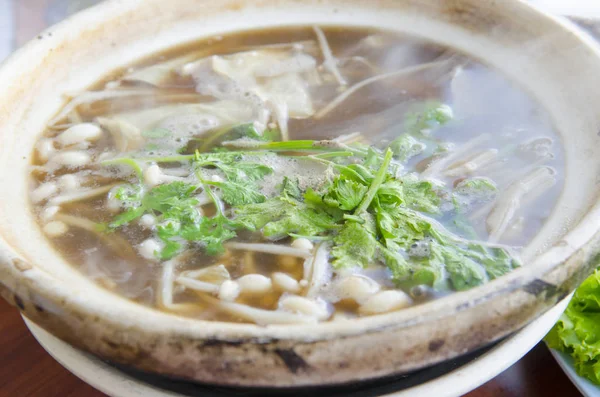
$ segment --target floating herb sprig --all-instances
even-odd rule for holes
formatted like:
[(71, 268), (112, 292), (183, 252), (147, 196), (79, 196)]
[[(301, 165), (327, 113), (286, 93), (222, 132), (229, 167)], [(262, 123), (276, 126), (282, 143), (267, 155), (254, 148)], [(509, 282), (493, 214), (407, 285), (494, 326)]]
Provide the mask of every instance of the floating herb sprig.
[[(113, 231), (149, 212), (159, 220), (156, 230), (165, 247), (157, 255), (162, 259), (170, 259), (190, 243), (198, 243), (207, 254), (217, 255), (223, 252), (223, 244), (243, 230), (253, 231), (272, 241), (299, 236), (317, 241), (328, 240), (332, 241), (331, 262), (335, 268), (372, 266), (377, 263), (388, 267), (395, 282), (405, 286), (426, 284), (438, 289), (467, 289), (499, 276), (518, 266), (518, 262), (503, 249), (460, 237), (447, 230), (433, 218), (446, 212), (442, 207), (443, 186), (402, 171), (401, 163), (412, 157), (418, 148), (413, 138), (395, 141), (385, 152), (359, 144), (349, 145), (333, 141), (295, 140), (283, 142), (260, 141), (254, 136), (237, 136), (237, 140), (220, 142), (223, 146), (233, 150), (150, 158), (128, 158), (109, 160), (106, 165), (129, 165), (140, 180), (138, 184), (125, 185), (117, 196), (127, 208), (107, 225)], [(287, 158), (291, 156), (319, 163), (328, 170), (319, 184), (301, 187), (298, 181), (282, 176), (279, 193), (267, 195), (260, 188), (266, 177), (274, 177), (274, 169), (270, 166), (273, 156)], [(171, 182), (145, 191), (142, 186), (140, 161), (161, 163), (188, 162), (196, 180)], [(458, 211), (464, 195), (474, 189), (486, 197), (492, 193), (493, 184), (480, 180), (465, 180), (456, 192), (449, 192)], [(202, 192), (208, 195), (217, 210), (213, 216), (201, 215), (197, 196)], [(444, 123), (445, 113), (428, 108), (428, 117), (435, 117), (435, 123)], [(218, 174), (220, 178), (207, 178), (209, 172)], [(420, 119), (418, 126), (432, 125)]]

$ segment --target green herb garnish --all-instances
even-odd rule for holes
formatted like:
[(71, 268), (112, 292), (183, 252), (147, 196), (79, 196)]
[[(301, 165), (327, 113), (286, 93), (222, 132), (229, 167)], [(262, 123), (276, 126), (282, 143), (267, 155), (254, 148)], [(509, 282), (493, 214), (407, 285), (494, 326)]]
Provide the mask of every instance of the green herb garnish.
[[(444, 104), (426, 104), (421, 114), (407, 117), (406, 134), (396, 139), (385, 152), (359, 144), (347, 145), (332, 141), (295, 140), (277, 143), (257, 133), (252, 124), (231, 127), (199, 145), (210, 151), (147, 159), (116, 159), (105, 164), (128, 164), (140, 178), (139, 183), (123, 186), (116, 196), (127, 208), (107, 225), (109, 230), (115, 230), (150, 212), (159, 219), (156, 234), (165, 244), (158, 256), (164, 260), (180, 253), (189, 242), (197, 242), (208, 255), (218, 255), (224, 251), (223, 244), (244, 230), (254, 232), (271, 241), (299, 236), (316, 241), (331, 241), (331, 265), (336, 268), (365, 267), (377, 264), (387, 266), (395, 282), (402, 287), (425, 284), (440, 290), (465, 290), (499, 276), (520, 264), (505, 250), (474, 241), (477, 237), (473, 229), (460, 213), (465, 206), (487, 198), (495, 192), (494, 183), (484, 178), (474, 178), (461, 181), (451, 192), (441, 183), (421, 179), (418, 175), (403, 171), (402, 163), (421, 153), (425, 146), (420, 139), (426, 130), (444, 124), (452, 115)], [(277, 181), (270, 180), (271, 186), (278, 186), (279, 193), (267, 193), (263, 188), (266, 178), (275, 178), (275, 171), (270, 164), (278, 157), (301, 158), (323, 167), (323, 180), (301, 187), (301, 175), (283, 176)], [(159, 163), (189, 163), (195, 177), (194, 181), (169, 183), (147, 190), (141, 180), (142, 173), (138, 161), (153, 161)], [(202, 192), (208, 196), (215, 208), (213, 216), (202, 215), (197, 196)], [(444, 217), (455, 218), (453, 230), (462, 231), (470, 240), (463, 238), (441, 226), (438, 220)], [(444, 209), (442, 197), (452, 197), (456, 208)]]

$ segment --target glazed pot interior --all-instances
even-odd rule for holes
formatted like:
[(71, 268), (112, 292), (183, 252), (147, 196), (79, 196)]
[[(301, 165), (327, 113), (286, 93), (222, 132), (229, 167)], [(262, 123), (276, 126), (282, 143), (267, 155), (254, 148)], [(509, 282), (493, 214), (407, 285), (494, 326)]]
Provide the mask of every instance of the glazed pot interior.
[[(110, 1), (87, 11), (46, 32), (12, 57), (0, 70), (3, 87), (0, 93), (0, 178), (5, 191), (0, 206), (0, 249), (4, 266), (0, 267), (1, 283), (9, 290), (54, 314), (61, 315), (69, 306), (124, 327), (145, 329), (149, 332), (180, 335), (192, 338), (279, 340), (320, 340), (364, 333), (389, 327), (404, 327), (446, 316), (462, 305), (466, 308), (543, 275), (587, 243), (596, 232), (599, 219), (597, 173), (600, 166), (600, 108), (600, 91), (591, 87), (600, 87), (600, 56), (591, 39), (573, 31), (571, 27), (517, 1), (381, 0), (377, 1), (343, 0), (322, 1), (266, 0), (256, 1), (137, 0), (133, 1)], [(303, 325), (262, 327), (248, 324), (227, 324), (182, 318), (137, 305), (100, 288), (65, 262), (45, 239), (35, 221), (28, 203), (28, 167), (34, 144), (47, 122), (64, 102), (63, 94), (84, 90), (109, 72), (161, 50), (205, 37), (234, 31), (281, 26), (300, 26), (312, 24), (367, 27), (399, 31), (457, 49), (494, 67), (531, 94), (551, 117), (564, 145), (565, 165), (565, 185), (558, 202), (542, 230), (525, 250), (525, 266), (509, 275), (476, 289), (395, 313), (355, 320), (348, 324), (326, 323), (307, 328)]]

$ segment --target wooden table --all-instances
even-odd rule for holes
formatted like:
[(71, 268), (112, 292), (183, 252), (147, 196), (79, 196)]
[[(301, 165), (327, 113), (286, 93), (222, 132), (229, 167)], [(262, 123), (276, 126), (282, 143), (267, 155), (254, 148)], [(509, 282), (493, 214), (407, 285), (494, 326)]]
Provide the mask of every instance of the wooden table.
[[(74, 376), (53, 359), (36, 341), (26, 327), (17, 310), (0, 298), (0, 397), (101, 397), (106, 396)], [(581, 396), (561, 370), (543, 344), (539, 344), (522, 359), (499, 376), (465, 396), (469, 397), (574, 397)]]

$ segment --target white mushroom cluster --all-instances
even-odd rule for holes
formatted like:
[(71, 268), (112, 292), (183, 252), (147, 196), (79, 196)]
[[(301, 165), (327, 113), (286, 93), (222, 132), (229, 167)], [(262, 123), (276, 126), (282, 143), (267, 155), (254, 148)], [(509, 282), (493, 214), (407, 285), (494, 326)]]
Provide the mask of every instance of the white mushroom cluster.
[(100, 139), (103, 135), (103, 131), (101, 127), (92, 123), (83, 123), (73, 125), (53, 138), (45, 138), (39, 141), (36, 146), (36, 150), (38, 157), (41, 162), (45, 163), (44, 167), (51, 172), (55, 171), (61, 168), (76, 168), (88, 165), (92, 162), (92, 157), (87, 151), (91, 143)]
[[(89, 165), (92, 161), (92, 157), (87, 150), (91, 144), (102, 138), (103, 130), (98, 125), (91, 123), (79, 123), (71, 126), (58, 134), (53, 138), (44, 138), (38, 141), (36, 148), (37, 159), (43, 164), (40, 168), (46, 173), (51, 174), (63, 168), (70, 169), (75, 169)], [(32, 203), (43, 206), (39, 215), (41, 220), (44, 224), (43, 231), (49, 237), (58, 237), (63, 235), (70, 229), (67, 224), (54, 218), (60, 212), (61, 205), (93, 198), (108, 192), (112, 186), (103, 186), (99, 188), (87, 188), (81, 187), (83, 173), (78, 172), (63, 175), (41, 183), (31, 191), (30, 196)]]
[[(180, 287), (162, 288), (173, 294), (187, 290), (202, 294), (207, 301), (233, 316), (254, 322), (261, 325), (315, 322), (330, 320), (335, 313), (334, 304), (343, 301), (353, 301), (358, 307), (357, 314), (362, 315), (381, 314), (401, 309), (412, 304), (411, 298), (402, 291), (385, 289), (375, 280), (364, 275), (342, 272), (338, 275), (333, 275), (327, 263), (328, 245), (323, 243), (316, 247), (308, 239), (298, 238), (288, 247), (272, 244), (228, 243), (227, 247), (231, 250), (248, 250), (252, 252), (278, 255), (279, 262), (285, 258), (305, 258), (303, 277), (297, 280), (292, 274), (279, 271), (274, 272), (268, 277), (259, 273), (250, 273), (234, 278), (223, 264), (210, 266), (202, 269), (183, 271), (177, 276), (170, 279), (168, 274), (163, 276), (163, 282), (171, 282)], [(247, 299), (260, 298), (273, 295), (277, 300), (277, 306), (271, 310), (258, 308), (245, 303)], [(149, 256), (158, 243), (146, 240), (140, 248), (146, 250)], [(165, 307), (174, 300), (172, 295), (160, 304)], [(341, 315), (336, 315), (335, 319), (339, 321)], [(172, 271), (168, 267), (165, 272)]]

